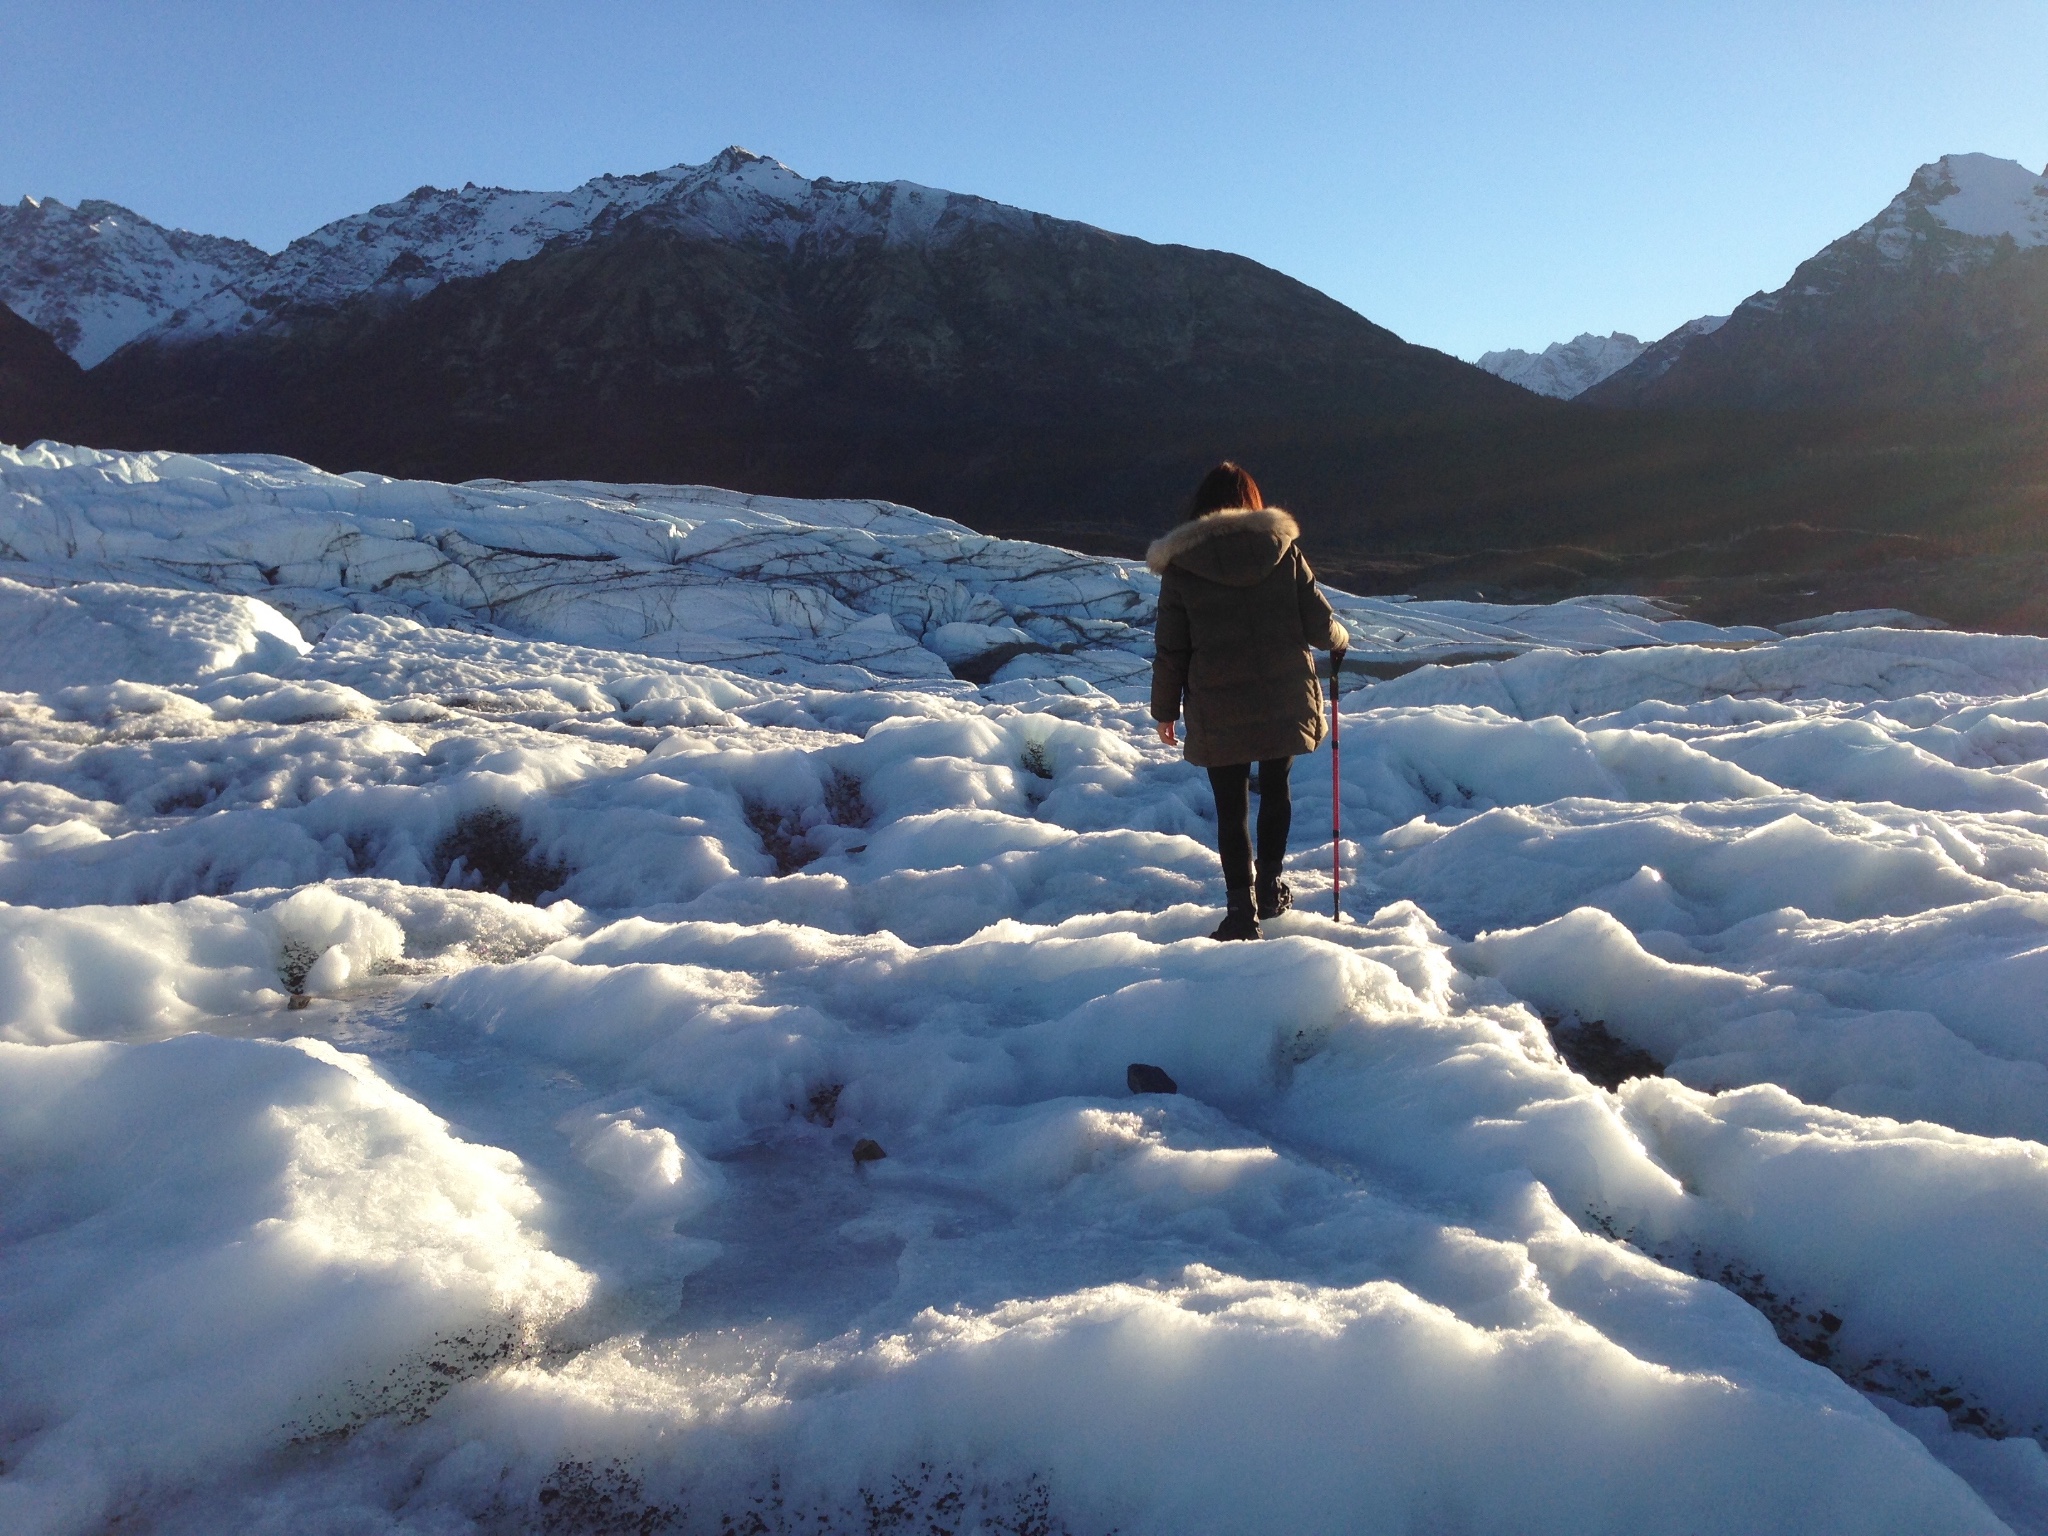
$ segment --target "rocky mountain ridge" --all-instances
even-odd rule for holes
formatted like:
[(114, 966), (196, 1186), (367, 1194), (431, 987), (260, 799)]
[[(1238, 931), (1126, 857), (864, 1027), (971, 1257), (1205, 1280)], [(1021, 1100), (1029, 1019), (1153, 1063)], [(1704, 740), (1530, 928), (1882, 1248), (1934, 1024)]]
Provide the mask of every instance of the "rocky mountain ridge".
[(1561, 399), (1571, 399), (1635, 360), (1644, 350), (1644, 344), (1633, 335), (1616, 331), (1604, 337), (1583, 332), (1568, 342), (1553, 342), (1539, 354), (1520, 349), (1490, 350), (1478, 359), (1477, 366), (1535, 393)]
[(167, 228), (116, 204), (88, 200), (75, 210), (49, 198), (0, 211), (0, 300), (47, 332), (88, 369), (139, 336), (174, 343), (285, 325), (310, 311), (327, 311), (365, 296), (413, 299), (452, 279), (481, 276), (558, 244), (584, 244), (635, 218), (699, 238), (825, 252), (867, 239), (900, 246), (938, 247), (976, 226), (1028, 229), (1037, 215), (990, 201), (906, 182), (862, 183), (807, 178), (778, 162), (734, 145), (702, 165), (680, 164), (640, 175), (602, 175), (566, 192), (422, 186), (405, 197), (326, 224), (271, 255), (243, 242)]
[(803, 176), (777, 161), (734, 145), (702, 165), (681, 164), (639, 175), (601, 175), (568, 192), (530, 192), (466, 185), (458, 191), (421, 187), (404, 198), (334, 222), (295, 241), (260, 270), (167, 319), (153, 339), (175, 343), (284, 323), (308, 309), (328, 309), (375, 292), (416, 297), (451, 279), (483, 276), (554, 246), (588, 243), (635, 221), (699, 239), (822, 254), (865, 240), (912, 248), (941, 246), (977, 226), (1028, 230), (1037, 216), (1002, 204), (906, 182), (853, 183)]
[(1407, 424), (1539, 415), (1557, 407), (1444, 354), (1413, 345), (1308, 286), (1237, 255), (1153, 243), (916, 184), (812, 181), (769, 159), (732, 149), (708, 165), (592, 182), (575, 194), (419, 193), (296, 242), (255, 276), (175, 315), (88, 374), (92, 407), (71, 438), (214, 451), (286, 452), (313, 462), (456, 480), (492, 476), (712, 483), (799, 496), (881, 496), (992, 527), (1038, 530), (1085, 543), (1111, 529), (1155, 531), (1205, 466), (1226, 453), (1262, 454), (1268, 479), (1298, 502), (1362, 505), (1369, 436)]
[(83, 199), (75, 209), (54, 198), (23, 198), (19, 204), (0, 208), (0, 302), (52, 337), (81, 367), (93, 367), (123, 345), (228, 284), (247, 281), (272, 259), (248, 242), (165, 227), (118, 204), (98, 199)]

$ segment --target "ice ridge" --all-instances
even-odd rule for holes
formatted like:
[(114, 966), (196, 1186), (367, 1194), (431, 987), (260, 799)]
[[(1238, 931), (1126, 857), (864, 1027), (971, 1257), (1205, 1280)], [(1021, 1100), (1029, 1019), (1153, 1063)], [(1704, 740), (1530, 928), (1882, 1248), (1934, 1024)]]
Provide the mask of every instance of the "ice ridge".
[[(701, 487), (486, 481), (457, 485), (327, 473), (281, 457), (123, 454), (45, 443), (23, 450), (0, 447), (0, 538), (15, 557), (8, 572), (22, 580), (105, 580), (233, 592), (262, 600), (317, 637), (349, 614), (397, 617), (530, 639), (598, 645), (836, 687), (873, 687), (886, 680), (1016, 679), (1067, 675), (1106, 689), (1132, 685), (1145, 675), (1157, 581), (1141, 564), (980, 535), (954, 522), (884, 502), (788, 500)], [(1689, 640), (1742, 641), (1771, 633), (1683, 621), (1646, 599), (1618, 596), (1531, 607), (1337, 596), (1357, 661), (1401, 665), (1562, 645), (1588, 651)]]

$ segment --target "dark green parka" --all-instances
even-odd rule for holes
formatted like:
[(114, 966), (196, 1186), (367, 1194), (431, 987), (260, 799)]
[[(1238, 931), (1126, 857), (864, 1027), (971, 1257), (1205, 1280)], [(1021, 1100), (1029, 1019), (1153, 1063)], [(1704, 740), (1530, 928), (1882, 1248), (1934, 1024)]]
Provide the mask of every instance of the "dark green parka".
[(1298, 544), (1299, 526), (1284, 510), (1239, 508), (1213, 512), (1183, 523), (1150, 546), (1146, 562), (1160, 577), (1150, 713), (1162, 723), (1186, 718), (1185, 757), (1193, 765), (1214, 768), (1312, 752), (1326, 731), (1312, 651), (1345, 648), (1349, 636), (1332, 613)]

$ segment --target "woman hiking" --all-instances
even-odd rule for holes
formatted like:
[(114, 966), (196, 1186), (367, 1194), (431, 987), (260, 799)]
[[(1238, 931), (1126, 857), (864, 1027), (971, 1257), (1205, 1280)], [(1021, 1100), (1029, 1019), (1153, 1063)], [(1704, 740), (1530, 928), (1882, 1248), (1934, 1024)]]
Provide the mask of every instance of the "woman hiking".
[[(1215, 801), (1228, 907), (1214, 940), (1261, 939), (1260, 918), (1272, 918), (1292, 904), (1281, 875), (1291, 822), (1289, 775), (1293, 756), (1313, 751), (1326, 731), (1312, 649), (1342, 651), (1350, 638), (1323, 596), (1299, 545), (1295, 519), (1279, 508), (1266, 508), (1253, 477), (1235, 463), (1223, 462), (1205, 474), (1184, 521), (1148, 548), (1147, 565), (1160, 576), (1151, 708), (1162, 743), (1176, 745), (1175, 724), (1186, 711), (1185, 760), (1208, 770)], [(1259, 774), (1256, 880), (1248, 815), (1249, 782), (1253, 763)]]

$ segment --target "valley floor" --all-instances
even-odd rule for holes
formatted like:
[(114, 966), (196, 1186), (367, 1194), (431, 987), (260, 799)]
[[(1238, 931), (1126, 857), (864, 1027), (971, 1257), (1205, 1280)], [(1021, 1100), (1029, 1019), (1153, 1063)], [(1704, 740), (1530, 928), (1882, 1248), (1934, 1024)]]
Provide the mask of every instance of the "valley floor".
[[(1208, 942), (1221, 900), (1206, 779), (1155, 742), (1143, 706), (1154, 579), (1129, 564), (989, 538), (897, 506), (774, 501), (688, 487), (402, 483), (270, 461), (33, 448), (0, 454), (0, 1526), (25, 1531), (2048, 1532), (2048, 640), (1924, 629), (1720, 630), (1623, 597), (1528, 608), (1335, 597), (1366, 667), (1344, 697), (1345, 915), (1331, 918), (1328, 752), (1298, 768), (1293, 911), (1257, 946)], [(1131, 1094), (1131, 1062), (1169, 1071), (1178, 1095)]]

